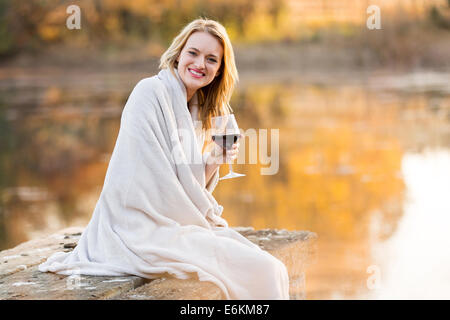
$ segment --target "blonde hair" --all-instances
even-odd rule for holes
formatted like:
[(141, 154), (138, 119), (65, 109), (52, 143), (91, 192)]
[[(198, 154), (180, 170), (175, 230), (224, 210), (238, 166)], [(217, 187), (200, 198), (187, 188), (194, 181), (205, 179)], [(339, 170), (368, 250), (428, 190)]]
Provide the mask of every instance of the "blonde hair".
[(174, 75), (174, 69), (178, 67), (178, 63), (176, 60), (184, 47), (188, 39), (193, 33), (198, 31), (207, 32), (217, 38), (223, 47), (223, 55), (219, 71), (219, 75), (208, 85), (199, 89), (198, 94), (199, 113), (203, 129), (208, 130), (211, 126), (211, 117), (228, 114), (233, 112), (229, 102), (231, 98), (235, 84), (239, 79), (235, 61), (234, 53), (231, 42), (225, 28), (219, 22), (205, 18), (200, 18), (191, 22), (175, 37), (170, 46), (161, 56), (159, 68), (162, 69), (169, 68)]

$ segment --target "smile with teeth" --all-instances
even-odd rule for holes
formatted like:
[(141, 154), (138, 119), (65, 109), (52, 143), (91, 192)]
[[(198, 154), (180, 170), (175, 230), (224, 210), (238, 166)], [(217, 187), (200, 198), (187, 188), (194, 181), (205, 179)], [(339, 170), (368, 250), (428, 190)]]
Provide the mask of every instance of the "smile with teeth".
[(198, 77), (204, 76), (204, 74), (202, 73), (197, 72), (191, 69), (188, 69), (190, 73)]

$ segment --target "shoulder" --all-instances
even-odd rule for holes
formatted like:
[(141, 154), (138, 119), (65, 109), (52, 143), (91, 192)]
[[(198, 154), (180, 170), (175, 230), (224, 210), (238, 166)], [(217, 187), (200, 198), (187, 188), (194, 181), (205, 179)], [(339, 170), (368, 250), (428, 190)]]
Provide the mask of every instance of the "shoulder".
[[(164, 99), (164, 86), (160, 79), (156, 76), (152, 76), (139, 80), (133, 89), (128, 99), (129, 104), (136, 104), (140, 106), (157, 103), (163, 99)], [(136, 101), (138, 103), (132, 103)]]
[(157, 106), (161, 100), (160, 95), (162, 85), (160, 80), (155, 76), (140, 79), (132, 90), (128, 98), (123, 110), (123, 114), (141, 115), (153, 112), (158, 109)]
[(137, 82), (137, 83), (134, 88), (132, 93), (136, 92), (137, 93), (148, 94), (152, 93), (156, 93), (160, 91), (162, 84), (158, 77), (155, 74), (155, 76), (144, 78)]

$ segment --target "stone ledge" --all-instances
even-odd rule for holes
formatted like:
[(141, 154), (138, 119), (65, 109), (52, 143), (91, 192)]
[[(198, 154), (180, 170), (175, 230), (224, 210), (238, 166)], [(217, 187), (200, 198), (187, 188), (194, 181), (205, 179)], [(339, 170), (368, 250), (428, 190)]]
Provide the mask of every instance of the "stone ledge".
[[(224, 298), (218, 287), (211, 283), (199, 281), (195, 279), (183, 280), (163, 277), (155, 280), (144, 279), (136, 276), (114, 277), (87, 276), (83, 275), (67, 276), (50, 273), (42, 273), (37, 269), (37, 265), (44, 261), (52, 254), (59, 251), (71, 251), (76, 245), (84, 228), (74, 227), (62, 230), (46, 238), (28, 241), (14, 248), (6, 250), (0, 252), (0, 299), (105, 299), (138, 300), (142, 299), (171, 300), (205, 300), (210, 299), (219, 300)], [(306, 231), (294, 231), (267, 229), (257, 230), (247, 227), (236, 227), (235, 229), (250, 240), (282, 261), (287, 267), (290, 280), (290, 299), (305, 299), (305, 267), (314, 260), (316, 234)]]

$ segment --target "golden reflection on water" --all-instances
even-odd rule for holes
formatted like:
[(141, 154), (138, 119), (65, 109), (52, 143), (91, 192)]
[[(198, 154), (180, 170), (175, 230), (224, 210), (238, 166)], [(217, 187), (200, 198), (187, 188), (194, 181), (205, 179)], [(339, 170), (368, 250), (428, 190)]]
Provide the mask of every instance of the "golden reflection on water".
[[(380, 237), (388, 237), (395, 228), (402, 213), (401, 204), (403, 199), (404, 185), (401, 175), (401, 162), (404, 151), (399, 136), (385, 134), (386, 125), (399, 121), (394, 119), (397, 110), (387, 107), (382, 114), (374, 112), (367, 117), (367, 99), (374, 99), (360, 88), (322, 88), (314, 86), (294, 86), (286, 88), (282, 86), (266, 86), (247, 89), (246, 103), (241, 111), (244, 115), (246, 105), (259, 106), (259, 126), (265, 128), (280, 128), (280, 170), (277, 175), (265, 176), (260, 174), (261, 165), (235, 165), (237, 171), (246, 173), (248, 177), (221, 182), (215, 193), (219, 201), (226, 204), (224, 214), (232, 225), (249, 225), (259, 228), (271, 227), (314, 231), (318, 234), (317, 260), (307, 273), (307, 297), (313, 299), (354, 297), (364, 290), (368, 275), (365, 270), (371, 264), (369, 231), (372, 212), (382, 212), (384, 228)], [(269, 113), (274, 99), (286, 116), (279, 122), (274, 121)]]
[[(249, 142), (244, 143), (241, 152), (246, 155), (247, 164), (235, 164), (234, 169), (247, 175), (241, 178), (221, 181), (214, 192), (218, 202), (224, 206), (223, 216), (231, 226), (252, 226), (256, 229), (265, 228), (282, 228), (290, 230), (309, 230), (318, 234), (317, 258), (307, 273), (307, 299), (365, 298), (370, 296), (367, 287), (368, 267), (374, 264), (373, 255), (374, 241), (384, 241), (394, 234), (404, 214), (405, 186), (402, 170), (402, 160), (407, 150), (419, 151), (424, 147), (448, 143), (438, 129), (448, 125), (448, 119), (430, 109), (430, 105), (450, 105), (448, 96), (406, 95), (399, 93), (373, 91), (361, 86), (329, 86), (289, 82), (283, 83), (259, 84), (250, 82), (236, 91), (232, 101), (238, 122), (243, 129), (279, 129), (279, 172), (274, 175), (262, 175), (263, 163), (248, 164)], [(13, 141), (2, 155), (1, 179), (3, 220), (0, 224), (0, 249), (11, 247), (23, 241), (56, 231), (62, 227), (87, 224), (101, 189), (109, 160), (118, 132), (120, 111), (123, 106), (123, 96), (109, 102), (116, 106), (105, 115), (100, 109), (90, 109), (84, 113), (70, 106), (74, 98), (66, 97), (64, 92), (53, 87), (44, 96), (44, 105), (57, 102), (68, 106), (28, 114), (17, 120), (4, 120), (8, 111), (4, 106), (1, 110), (4, 137)], [(374, 235), (372, 225), (375, 216), (381, 226)], [(221, 166), (221, 175), (228, 173), (228, 166)]]

